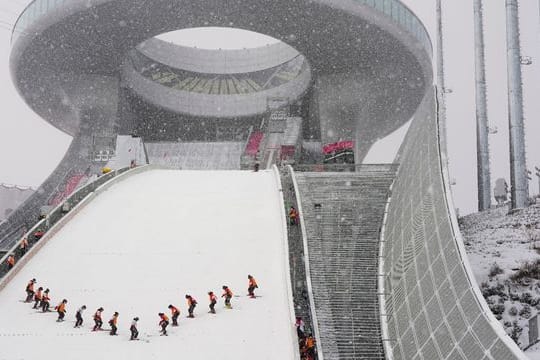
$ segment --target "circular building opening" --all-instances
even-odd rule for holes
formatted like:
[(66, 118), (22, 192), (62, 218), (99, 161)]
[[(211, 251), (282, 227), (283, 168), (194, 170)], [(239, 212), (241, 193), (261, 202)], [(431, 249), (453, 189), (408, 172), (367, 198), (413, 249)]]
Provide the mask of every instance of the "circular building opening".
[(203, 27), (201, 28), (191, 28), (178, 30), (161, 34), (155, 37), (160, 40), (177, 45), (186, 47), (190, 47), (213, 50), (220, 49), (226, 50), (249, 49), (275, 44), (282, 41), (275, 38), (256, 32), (236, 28), (222, 27)]
[(279, 110), (285, 111), (288, 116), (301, 116), (307, 105), (306, 97), (311, 81), (311, 69), (306, 57), (284, 42), (259, 33), (231, 28), (193, 28), (166, 33), (144, 41), (129, 52), (123, 67), (122, 77), (124, 102), (122, 118), (129, 119), (128, 132), (155, 141), (245, 141), (250, 133), (267, 125), (272, 112)]

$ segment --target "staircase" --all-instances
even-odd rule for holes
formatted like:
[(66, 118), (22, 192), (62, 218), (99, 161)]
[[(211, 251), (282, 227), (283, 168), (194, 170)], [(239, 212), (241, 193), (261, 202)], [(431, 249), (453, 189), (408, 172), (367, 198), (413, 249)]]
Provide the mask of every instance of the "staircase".
[(311, 277), (316, 314), (318, 319), (321, 347), (325, 360), (342, 359), (385, 359), (381, 336), (380, 316), (377, 292), (378, 276), (379, 234), (390, 186), (395, 174), (390, 165), (387, 169), (368, 170), (349, 173), (332, 173), (296, 172), (304, 221), (306, 226)]

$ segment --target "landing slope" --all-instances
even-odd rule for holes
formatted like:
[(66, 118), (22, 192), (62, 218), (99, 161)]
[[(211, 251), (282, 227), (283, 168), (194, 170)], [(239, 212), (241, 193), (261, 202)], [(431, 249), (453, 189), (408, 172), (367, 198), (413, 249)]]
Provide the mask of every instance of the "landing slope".
[[(279, 194), (274, 176), (271, 172), (216, 171), (212, 172), (154, 170), (131, 177), (113, 186), (89, 204), (54, 237), (41, 250), (0, 293), (0, 359), (51, 359), (60, 357), (67, 359), (164, 359), (173, 356), (191, 359), (249, 359), (292, 359), (295, 348), (287, 296), (286, 255)], [(27, 281), (34, 277), (38, 280), (37, 285), (51, 288), (52, 307), (64, 298), (68, 299), (68, 312), (65, 323), (55, 323), (56, 313), (39, 313), (21, 301)], [(91, 332), (93, 311), (100, 306), (104, 307), (105, 325), (115, 310), (119, 312), (119, 336), (109, 336), (107, 332)], [(218, 303), (216, 316), (208, 313), (207, 291), (212, 290), (220, 296), (222, 284), (227, 284), (239, 297), (233, 297), (233, 310), (224, 309), (223, 300)], [(169, 328), (169, 337), (159, 336), (158, 312), (168, 313), (167, 304), (174, 304), (182, 310), (178, 328)], [(260, 285), (257, 293), (262, 296), (252, 300), (246, 296), (247, 274), (255, 275)], [(143, 341), (129, 342), (129, 323), (134, 316), (140, 317), (139, 328)], [(75, 309), (83, 304), (88, 306), (84, 327), (73, 329)], [(192, 294), (199, 302), (194, 319), (187, 319), (186, 293)]]

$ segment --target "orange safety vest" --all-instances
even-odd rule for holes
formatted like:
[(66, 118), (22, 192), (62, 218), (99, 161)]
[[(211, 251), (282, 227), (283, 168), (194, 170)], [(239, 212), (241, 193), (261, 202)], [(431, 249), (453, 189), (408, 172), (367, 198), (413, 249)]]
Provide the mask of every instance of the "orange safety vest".
[(171, 314), (174, 316), (175, 314), (179, 313), (179, 311), (176, 307), (172, 306), (170, 310), (171, 310)]
[(61, 302), (57, 307), (57, 311), (60, 312), (64, 313), (65, 311), (65, 303)]
[(26, 238), (22, 238), (24, 239), (22, 240), (20, 245), (20, 249), (26, 249), (28, 246), (28, 240)]
[(101, 314), (102, 312), (98, 310), (94, 315), (94, 319), (96, 320), (100, 320), (102, 319)]
[(217, 303), (217, 298), (215, 294), (211, 293), (213, 294), (209, 295), (209, 298), (210, 302), (214, 302), (215, 300)]
[(36, 300), (41, 300), (42, 298), (42, 290), (38, 290), (36, 294), (34, 296)]
[(164, 321), (169, 321), (169, 318), (164, 314), (162, 315), (160, 315), (161, 320)]
[(233, 297), (233, 295), (232, 291), (228, 288), (227, 288), (223, 291), (225, 291), (222, 296), (222, 297), (225, 296)]
[(42, 297), (42, 300), (46, 302), (50, 300), (50, 296), (49, 298), (48, 293), (44, 293)]
[(117, 325), (118, 315), (113, 315), (112, 320), (111, 318), (110, 323), (115, 324), (113, 325)]
[(194, 298), (190, 297), (188, 298), (187, 299), (188, 306), (194, 305), (197, 304), (196, 300)]
[(257, 283), (255, 279), (256, 278), (251, 277), (249, 280), (249, 286), (252, 287), (257, 287)]
[(305, 344), (306, 348), (309, 348), (307, 349), (314, 347), (314, 339), (311, 337), (307, 337)]
[(27, 286), (26, 289), (28, 291), (32, 291), (33, 293), (34, 289), (34, 282), (30, 281)]
[(10, 255), (7, 260), (7, 262), (10, 266), (14, 266), (15, 262), (15, 260), (14, 256), (12, 256)]

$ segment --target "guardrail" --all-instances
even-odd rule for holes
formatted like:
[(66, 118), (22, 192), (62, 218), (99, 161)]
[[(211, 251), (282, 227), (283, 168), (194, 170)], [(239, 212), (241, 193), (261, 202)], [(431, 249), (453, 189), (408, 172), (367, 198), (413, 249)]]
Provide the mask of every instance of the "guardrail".
[[(290, 248), (287, 223), (286, 219), (287, 217), (284, 200), (284, 192), (281, 174), (276, 165), (273, 165), (272, 169), (277, 183), (280, 194), (279, 198), (281, 203), (281, 208), (283, 223), (282, 221), (283, 233), (283, 239), (284, 265), (286, 270), (285, 277), (283, 280), (286, 284), (288, 304), (289, 304), (289, 320), (292, 324), (295, 320), (295, 309), (294, 294), (291, 276), (290, 256), (289, 251)], [(294, 358), (291, 360), (300, 360), (300, 350), (298, 346), (296, 330), (291, 326), (291, 331), (290, 335), (293, 340)]]
[(433, 50), (431, 41), (427, 29), (415, 14), (415, 13), (399, 0), (356, 0), (359, 2), (374, 8), (392, 19), (406, 29), (423, 45), (430, 56), (432, 55)]
[(396, 162), (391, 164), (304, 164), (294, 165), (293, 167), (295, 172), (365, 172), (367, 173), (372, 172), (376, 173), (383, 172), (390, 172), (388, 171), (396, 172), (399, 166)]
[(289, 165), (287, 168), (291, 178), (294, 192), (297, 203), (297, 207), (299, 215), (299, 221), (302, 237), (302, 242), (306, 279), (306, 283), (309, 305), (309, 310), (312, 328), (315, 338), (317, 353), (317, 360), (324, 360), (317, 316), (315, 310), (315, 304), (312, 287), (309, 254), (308, 249), (306, 225), (303, 216), (303, 211), (298, 184), (295, 176), (293, 167)]
[[(10, 270), (8, 263), (8, 257), (13, 254), (16, 264), (37, 244), (39, 243), (42, 237), (47, 235), (47, 232), (69, 213), (76, 205), (80, 203), (100, 187), (112, 179), (129, 171), (130, 167), (126, 167), (101, 176), (95, 181), (81, 188), (73, 193), (64, 201), (57, 206), (48, 214), (46, 218), (40, 220), (15, 243), (0, 260), (0, 282), (7, 275)], [(21, 244), (25, 238), (28, 243), (26, 249), (21, 248)]]

